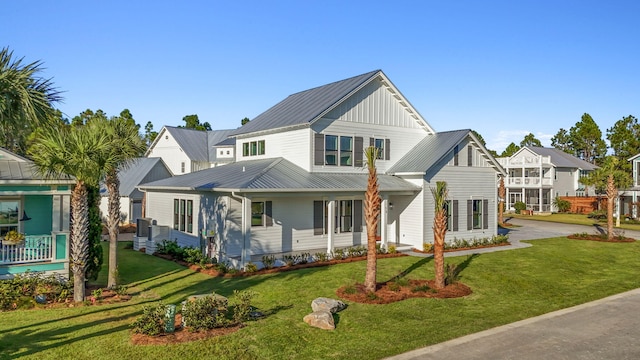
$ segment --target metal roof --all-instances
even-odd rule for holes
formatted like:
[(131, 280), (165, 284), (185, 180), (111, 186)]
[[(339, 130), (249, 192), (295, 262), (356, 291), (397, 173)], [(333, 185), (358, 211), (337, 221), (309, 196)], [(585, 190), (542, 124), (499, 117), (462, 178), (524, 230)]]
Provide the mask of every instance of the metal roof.
[[(310, 173), (283, 158), (255, 160), (236, 162), (230, 164), (140, 185), (140, 189), (162, 189), (181, 190), (258, 192), (321, 192), (325, 191), (342, 192), (366, 191), (368, 175), (367, 173), (356, 174), (348, 173)], [(378, 180), (381, 191), (420, 191), (419, 187), (397, 177), (378, 174)]]
[(545, 156), (549, 156), (552, 162), (556, 167), (569, 168), (576, 168), (584, 170), (594, 170), (598, 168), (597, 166), (565, 152), (559, 149), (553, 148), (538, 147), (530, 146), (525, 147), (538, 155)]
[(169, 126), (165, 126), (166, 131), (168, 131), (180, 146), (185, 153), (191, 160), (200, 161), (209, 161), (209, 155), (207, 147), (207, 132), (205, 131), (183, 128)]
[(463, 130), (459, 130), (443, 132), (439, 132), (434, 134), (428, 135), (422, 140), (402, 158), (387, 171), (388, 174), (409, 173), (421, 173), (425, 172), (439, 161), (457, 145), (463, 141), (471, 132), (468, 128)]
[[(207, 146), (209, 153), (209, 159), (208, 161), (212, 163), (217, 161), (217, 154), (215, 146), (219, 143), (224, 141), (235, 129), (227, 129), (223, 130), (208, 131), (207, 134), (208, 138), (207, 139)], [(234, 143), (235, 145), (235, 140)]]
[[(136, 188), (144, 179), (155, 166), (163, 166), (166, 170), (167, 174), (171, 177), (171, 172), (161, 158), (150, 158), (142, 157), (134, 159), (130, 165), (118, 173), (118, 177), (120, 182), (119, 191), (120, 196), (130, 196), (136, 189)], [(107, 190), (103, 183), (101, 183), (100, 192), (104, 197), (108, 194)]]
[(36, 180), (48, 183), (72, 184), (76, 182), (70, 176), (64, 176), (58, 179), (50, 179), (39, 173), (33, 162), (25, 159), (26, 160), (0, 160), (0, 182), (9, 182), (31, 181)]
[(378, 75), (382, 70), (376, 70), (367, 73), (307, 90), (290, 95), (285, 99), (264, 112), (232, 133), (232, 135), (236, 135), (286, 127), (309, 123), (359, 87)]

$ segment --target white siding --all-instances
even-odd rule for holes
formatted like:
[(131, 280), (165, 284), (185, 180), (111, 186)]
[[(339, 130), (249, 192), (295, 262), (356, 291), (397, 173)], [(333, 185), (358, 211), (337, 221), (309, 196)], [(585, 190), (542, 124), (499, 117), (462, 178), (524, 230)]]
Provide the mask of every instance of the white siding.
[[(409, 196), (401, 196), (394, 197), (392, 214), (398, 214), (397, 220), (397, 242), (404, 244), (409, 244), (419, 249), (422, 249), (423, 235), (423, 229), (424, 207), (423, 202), (426, 195), (424, 190), (413, 197)], [(405, 180), (422, 187), (422, 178), (405, 178)]]
[[(277, 133), (268, 134), (237, 139), (235, 150), (237, 154), (237, 161), (270, 158), (282, 157), (290, 161), (300, 167), (308, 171), (310, 170), (312, 148), (311, 147), (311, 140), (312, 134), (310, 129), (305, 128), (303, 129), (293, 130)], [(265, 155), (243, 156), (243, 143), (265, 140)]]
[(171, 134), (165, 130), (158, 135), (158, 139), (154, 147), (150, 151), (147, 157), (161, 157), (172, 173), (178, 175), (183, 173), (181, 170), (181, 163), (185, 163), (185, 173), (191, 172), (191, 161), (175, 140)]
[(167, 193), (150, 191), (147, 192), (146, 209), (146, 217), (150, 218), (156, 221), (157, 225), (173, 228), (173, 215), (174, 199), (192, 200), (194, 213), (193, 220), (193, 229), (192, 233), (177, 231), (172, 232), (173, 239), (166, 240), (177, 240), (181, 246), (187, 246), (200, 247), (199, 236), (199, 231), (202, 229), (198, 214), (198, 209), (200, 209), (200, 195), (189, 193)]

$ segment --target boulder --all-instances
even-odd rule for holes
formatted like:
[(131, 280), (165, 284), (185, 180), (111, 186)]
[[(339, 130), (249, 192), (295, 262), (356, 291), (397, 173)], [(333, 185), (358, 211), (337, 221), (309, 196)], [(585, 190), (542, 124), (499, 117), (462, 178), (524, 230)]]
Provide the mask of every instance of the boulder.
[(307, 315), (303, 318), (304, 322), (311, 326), (326, 330), (331, 330), (335, 329), (335, 325), (333, 316), (331, 312), (327, 311), (315, 311), (312, 313)]
[(326, 311), (332, 313), (336, 313), (346, 308), (346, 304), (341, 301), (329, 298), (323, 297), (319, 297), (312, 301), (311, 306), (313, 312), (322, 311)]

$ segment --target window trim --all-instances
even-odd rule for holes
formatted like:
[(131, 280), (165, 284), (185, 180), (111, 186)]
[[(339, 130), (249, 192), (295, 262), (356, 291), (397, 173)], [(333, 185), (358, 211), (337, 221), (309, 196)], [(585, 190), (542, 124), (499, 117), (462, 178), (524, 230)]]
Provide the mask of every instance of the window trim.
[[(333, 233), (338, 234), (359, 233), (363, 232), (363, 201), (360, 199), (336, 199), (334, 202), (334, 226)], [(326, 235), (328, 232), (328, 212), (329, 200), (313, 200), (313, 217), (314, 235)], [(350, 208), (350, 214), (346, 214), (342, 209)], [(348, 201), (350, 206), (344, 206)], [(348, 228), (346, 221), (348, 218)]]
[(193, 223), (194, 219), (193, 208), (193, 200), (182, 199), (178, 198), (174, 198), (173, 201), (174, 204), (173, 209), (173, 229), (182, 232), (193, 233)]
[[(0, 199), (0, 202), (16, 203), (15, 223), (10, 223), (0, 225), (0, 229), (6, 229), (6, 231), (0, 230), (0, 237), (5, 236), (3, 235), (12, 230), (21, 231), (20, 220), (20, 215), (23, 208), (22, 202), (20, 198), (12, 198), (8, 197)], [(7, 208), (7, 212), (10, 212), (12, 210), (9, 208)], [(13, 215), (9, 214), (8, 216), (10, 217)]]
[[(251, 206), (251, 227), (254, 228), (269, 227), (273, 226), (273, 222), (272, 201), (252, 201)], [(258, 214), (258, 212), (254, 213), (254, 205), (261, 204), (262, 211), (259, 213), (260, 218), (260, 224), (254, 224), (254, 218), (255, 220), (254, 214)]]
[(253, 140), (255, 141), (242, 142), (242, 156), (245, 157), (264, 155), (266, 152), (266, 144), (265, 140)]

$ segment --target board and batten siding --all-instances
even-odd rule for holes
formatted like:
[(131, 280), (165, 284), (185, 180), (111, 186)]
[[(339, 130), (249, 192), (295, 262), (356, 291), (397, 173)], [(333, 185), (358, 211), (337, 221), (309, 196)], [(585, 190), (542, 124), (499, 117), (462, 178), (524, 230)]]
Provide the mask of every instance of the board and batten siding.
[[(237, 139), (235, 149), (237, 161), (282, 157), (309, 172), (312, 159), (310, 155), (312, 151), (311, 146), (312, 133), (308, 127), (303, 129), (291, 130), (282, 132), (246, 137)], [(265, 140), (265, 155), (243, 156), (243, 143), (254, 141), (260, 141)]]
[[(365, 148), (369, 146), (370, 142), (370, 138), (384, 139), (389, 140), (390, 154), (390, 160), (376, 160), (376, 167), (379, 173), (383, 173), (391, 167), (407, 153), (427, 135), (422, 129), (408, 128), (401, 128), (389, 126), (367, 124), (365, 123), (352, 123), (338, 120), (334, 121), (328, 121), (322, 120), (312, 126), (314, 133), (321, 133), (327, 135), (362, 137), (362, 148), (356, 149), (354, 140), (354, 154), (358, 151), (363, 152)], [(313, 165), (311, 171), (318, 172), (346, 172), (367, 173), (366, 166), (363, 162), (363, 166), (355, 166)], [(310, 154), (311, 165), (313, 162), (315, 155), (313, 151)]]

